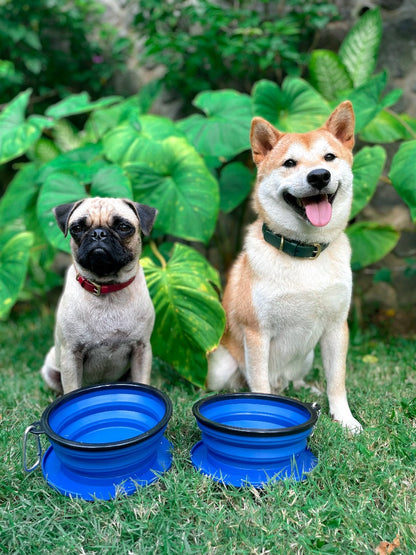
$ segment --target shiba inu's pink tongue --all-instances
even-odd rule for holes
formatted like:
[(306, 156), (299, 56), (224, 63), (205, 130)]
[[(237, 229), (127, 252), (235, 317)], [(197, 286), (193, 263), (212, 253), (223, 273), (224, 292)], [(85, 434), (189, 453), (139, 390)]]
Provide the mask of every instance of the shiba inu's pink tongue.
[(322, 227), (328, 224), (331, 218), (332, 214), (332, 206), (328, 200), (327, 195), (321, 195), (302, 199), (305, 208), (307, 217), (311, 224), (318, 227)]

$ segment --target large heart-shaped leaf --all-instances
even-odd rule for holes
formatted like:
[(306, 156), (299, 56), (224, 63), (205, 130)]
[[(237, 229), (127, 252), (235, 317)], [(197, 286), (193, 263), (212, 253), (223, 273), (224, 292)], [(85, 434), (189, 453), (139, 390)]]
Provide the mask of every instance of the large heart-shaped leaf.
[(310, 85), (301, 79), (295, 78), (286, 78), (281, 89), (276, 83), (266, 80), (262, 80), (255, 84), (253, 92), (254, 115), (263, 117), (281, 131), (290, 132), (306, 132), (314, 129), (322, 125), (330, 113), (329, 106), (322, 96)]
[(140, 115), (149, 111), (153, 103), (160, 92), (161, 88), (161, 81), (153, 81), (142, 87), (139, 93), (123, 101), (109, 107), (94, 110), (89, 117), (84, 128), (88, 140), (95, 142), (99, 140), (108, 131), (115, 128), (120, 124), (126, 121), (132, 121), (137, 120)]
[(136, 97), (132, 97), (122, 102), (106, 108), (93, 111), (90, 115), (85, 125), (84, 130), (87, 140), (91, 142), (97, 142), (109, 131), (116, 129), (121, 124), (131, 120), (132, 121), (137, 120), (141, 114), (141, 110)]
[(57, 225), (53, 213), (53, 208), (57, 205), (74, 202), (89, 196), (112, 197), (123, 197), (132, 198), (131, 185), (122, 168), (113, 165), (100, 169), (92, 178), (90, 184), (81, 181), (79, 177), (70, 172), (56, 171), (48, 175), (41, 188), (38, 199), (37, 208), (38, 219), (45, 235), (52, 245), (66, 252), (70, 252), (69, 239), (64, 237)]
[(84, 184), (75, 176), (69, 172), (57, 171), (48, 176), (41, 188), (38, 199), (37, 206), (38, 219), (45, 236), (52, 245), (63, 251), (70, 252), (69, 237), (64, 237), (55, 220), (52, 209), (59, 205), (74, 202), (86, 197), (86, 192)]
[(172, 137), (184, 137), (183, 133), (179, 131), (175, 125), (170, 119), (153, 115), (144, 115), (136, 119), (130, 120), (110, 131), (103, 138), (103, 142), (104, 152), (108, 159), (114, 162), (122, 164), (127, 161), (134, 161), (140, 156), (140, 152), (144, 145), (148, 140), (155, 141), (160, 141)]
[(159, 357), (171, 364), (186, 379), (199, 386), (203, 386), (207, 371), (206, 355), (218, 345), (225, 326), (225, 314), (213, 285), (219, 286), (218, 274), (201, 255), (191, 248), (180, 244), (175, 244), (169, 261), (161, 265), (149, 256), (144, 256), (141, 261), (156, 314), (155, 326), (152, 336), (152, 347), (154, 355)]
[(351, 91), (341, 95), (338, 99), (340, 101), (348, 99), (352, 102), (355, 115), (355, 132), (358, 133), (367, 125), (371, 122), (384, 107), (384, 102), (381, 96), (387, 84), (387, 72), (383, 72), (374, 76), (368, 81), (361, 86)]
[(227, 159), (231, 158), (250, 148), (249, 138), (252, 115), (252, 105), (250, 96), (231, 90), (223, 90), (219, 91), (210, 91), (199, 93), (193, 103), (197, 108), (203, 111), (206, 115), (195, 114), (178, 122), (178, 128), (185, 133), (198, 152), (205, 156), (221, 157)]
[(123, 98), (118, 96), (103, 97), (96, 101), (91, 102), (89, 94), (86, 92), (82, 92), (82, 93), (70, 95), (57, 103), (47, 108), (44, 115), (57, 119), (63, 118), (74, 115), (88, 112), (114, 104)]
[(360, 221), (349, 226), (346, 231), (351, 243), (352, 249), (352, 254), (351, 265), (353, 270), (358, 270), (380, 260), (392, 250), (396, 245), (399, 239), (400, 235), (395, 229), (389, 226), (383, 226), (375, 222), (364, 221)]
[(72, 150), (66, 153), (61, 154), (42, 166), (37, 179), (39, 183), (43, 183), (49, 175), (57, 171), (69, 172), (77, 177), (81, 182), (86, 183), (91, 181), (94, 174), (103, 167), (108, 166), (108, 162), (103, 159), (102, 145), (97, 144), (88, 144), (80, 148)]
[(91, 196), (110, 197), (115, 197), (133, 199), (133, 191), (130, 181), (121, 167), (115, 164), (112, 164), (102, 168), (92, 177), (90, 192)]
[(29, 252), (33, 242), (33, 234), (28, 232), (24, 232), (13, 236), (3, 247), (0, 252), (0, 319), (5, 319), (8, 315), (19, 294), (24, 282), (27, 270), (29, 256)]
[(386, 157), (386, 151), (380, 146), (364, 147), (355, 155), (353, 164), (354, 184), (354, 192), (350, 218), (354, 218), (368, 203), (372, 197), (376, 189), (378, 181), (384, 165)]
[(39, 186), (36, 182), (36, 175), (38, 170), (35, 164), (27, 164), (18, 172), (8, 186), (5, 193), (0, 200), (0, 227), (4, 226), (15, 220), (23, 215), (26, 208), (35, 197), (38, 191)]
[(220, 209), (226, 213), (231, 211), (235, 208), (250, 194), (254, 178), (253, 173), (245, 166), (239, 162), (233, 162), (226, 165), (221, 172), (219, 181), (220, 187)]
[(132, 183), (135, 200), (157, 208), (160, 211), (153, 230), (162, 234), (169, 234), (186, 239), (207, 242), (211, 237), (215, 227), (219, 206), (219, 192), (218, 183), (206, 167), (202, 159), (191, 145), (184, 139), (172, 137), (161, 142), (146, 140), (139, 151), (135, 152), (134, 161), (124, 161), (124, 168)]
[(353, 83), (346, 68), (336, 53), (328, 50), (316, 50), (312, 52), (309, 64), (310, 81), (319, 92), (329, 101), (335, 100), (338, 94), (343, 91), (353, 88)]
[(378, 52), (382, 36), (382, 23), (379, 9), (369, 10), (362, 15), (347, 35), (342, 43), (339, 51), (339, 55), (353, 81), (355, 87), (360, 86), (368, 80), (376, 67)]
[(413, 221), (416, 221), (416, 189), (415, 185), (416, 165), (416, 140), (412, 140), (401, 144), (393, 159), (390, 171), (389, 176), (394, 186), (404, 201), (406, 202), (410, 209)]
[(360, 131), (360, 139), (366, 142), (373, 143), (388, 143), (411, 138), (409, 130), (405, 120), (398, 115), (387, 110), (383, 110), (367, 125)]
[(25, 153), (39, 138), (44, 128), (53, 126), (53, 121), (47, 118), (40, 116), (31, 116), (25, 121), (25, 113), (28, 103), (30, 97), (31, 91), (27, 90), (19, 95), (3, 109), (0, 115), (0, 163), (4, 163)]

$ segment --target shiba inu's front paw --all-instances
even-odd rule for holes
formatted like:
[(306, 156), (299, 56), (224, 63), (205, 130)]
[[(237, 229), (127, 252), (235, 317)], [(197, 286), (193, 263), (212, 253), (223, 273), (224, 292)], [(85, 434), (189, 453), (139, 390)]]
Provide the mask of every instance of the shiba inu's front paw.
[(346, 415), (342, 416), (335, 417), (334, 415), (331, 415), (333, 420), (340, 423), (343, 427), (348, 429), (348, 431), (352, 434), (358, 434), (362, 432), (363, 428), (361, 424), (350, 414), (351, 415), (345, 416)]

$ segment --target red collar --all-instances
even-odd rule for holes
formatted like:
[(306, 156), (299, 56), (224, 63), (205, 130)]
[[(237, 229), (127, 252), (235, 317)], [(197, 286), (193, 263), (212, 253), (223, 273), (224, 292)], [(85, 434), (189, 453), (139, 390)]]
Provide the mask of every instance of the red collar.
[(125, 288), (131, 284), (134, 280), (136, 276), (135, 275), (127, 281), (122, 283), (118, 283), (105, 285), (106, 284), (100, 285), (90, 281), (79, 274), (75, 275), (77, 280), (84, 289), (96, 296), (98, 296), (121, 290)]

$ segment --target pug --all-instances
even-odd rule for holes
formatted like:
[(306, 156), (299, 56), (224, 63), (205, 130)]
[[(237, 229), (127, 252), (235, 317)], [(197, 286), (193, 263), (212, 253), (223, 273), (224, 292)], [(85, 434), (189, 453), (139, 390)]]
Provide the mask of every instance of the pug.
[(148, 236), (153, 226), (157, 212), (154, 208), (125, 199), (96, 197), (58, 206), (53, 210), (58, 226), (66, 237), (69, 232), (73, 264), (68, 268), (64, 289), (57, 308), (54, 343), (47, 355), (41, 371), (42, 376), (48, 386), (59, 393), (67, 393), (87, 385), (113, 382), (125, 377), (129, 369), (132, 382), (149, 383), (152, 361), (150, 338), (153, 329), (155, 314), (146, 284), (143, 270), (139, 262), (142, 246), (141, 234)]

